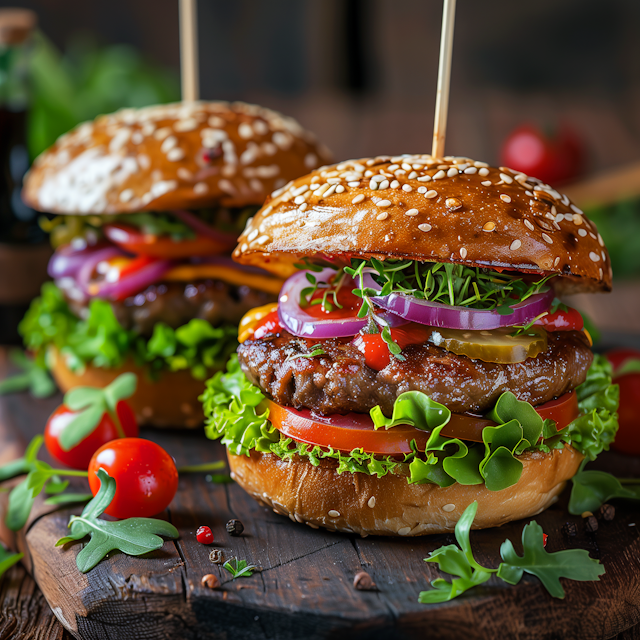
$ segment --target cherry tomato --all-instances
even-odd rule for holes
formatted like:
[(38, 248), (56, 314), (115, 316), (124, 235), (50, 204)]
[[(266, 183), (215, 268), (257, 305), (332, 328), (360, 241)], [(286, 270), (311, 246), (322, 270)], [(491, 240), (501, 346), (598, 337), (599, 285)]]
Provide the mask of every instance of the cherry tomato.
[[(59, 440), (61, 434), (65, 427), (77, 416), (77, 412), (71, 411), (63, 404), (48, 418), (44, 434), (45, 445), (51, 456), (66, 466), (77, 469), (87, 469), (94, 452), (103, 445), (119, 437), (119, 432), (112, 418), (108, 413), (104, 414), (93, 432), (69, 451), (64, 451), (60, 445)], [(116, 406), (116, 413), (126, 437), (138, 437), (138, 426), (133, 412), (127, 401), (121, 400)]]
[(158, 236), (150, 234), (145, 234), (135, 227), (127, 224), (113, 223), (103, 227), (106, 236), (113, 242), (125, 250), (134, 254), (169, 259), (211, 255), (225, 252), (230, 248), (226, 243), (203, 236), (198, 236), (194, 239), (188, 239), (175, 241), (169, 236)]
[(333, 304), (334, 300), (333, 296), (328, 296), (327, 300), (331, 305), (331, 310), (322, 305), (322, 300), (325, 291), (322, 289), (317, 289), (311, 299), (311, 303), (316, 302), (316, 304), (310, 304), (304, 308), (304, 311), (312, 317), (320, 319), (339, 319), (356, 316), (362, 304), (362, 299), (352, 293), (348, 287), (341, 287), (336, 295), (337, 301), (342, 308), (337, 307)]
[(553, 135), (546, 135), (538, 127), (528, 124), (520, 127), (513, 131), (504, 142), (501, 152), (501, 162), (508, 167), (537, 178), (552, 185), (568, 181), (578, 176), (582, 170), (584, 163), (584, 151), (583, 146), (574, 131), (564, 125)]
[[(408, 425), (399, 425), (389, 429), (374, 429), (373, 422), (369, 414), (350, 413), (346, 415), (335, 414), (328, 416), (322, 416), (305, 409), (298, 410), (291, 407), (284, 407), (267, 399), (270, 421), (281, 433), (297, 441), (326, 448), (330, 447), (343, 451), (350, 451), (356, 448), (362, 448), (365, 452), (384, 455), (400, 455), (411, 452), (411, 441), (415, 440), (418, 448), (424, 448), (431, 433)], [(450, 421), (441, 432), (443, 436), (471, 441), (482, 442), (482, 429), (495, 424), (481, 417), (467, 414), (452, 414)], [(576, 393), (570, 392), (557, 399), (535, 408), (541, 417), (556, 420), (558, 430), (562, 429), (579, 416)]]
[(624, 364), (630, 360), (638, 360), (640, 365), (640, 351), (629, 349), (618, 349), (610, 351), (606, 355), (614, 369), (614, 382), (619, 385), (620, 393), (620, 403), (618, 411), (619, 428), (611, 448), (619, 452), (634, 455), (640, 455), (640, 373), (631, 372), (616, 377), (615, 373)]
[(271, 333), (276, 333), (282, 330), (278, 314), (278, 310), (276, 308), (265, 316), (254, 325), (253, 335), (251, 336), (253, 340), (258, 340)]
[(544, 316), (535, 322), (535, 324), (543, 327), (548, 331), (565, 331), (574, 330), (579, 331), (583, 329), (584, 323), (582, 316), (576, 309), (568, 307), (566, 312), (560, 308), (555, 312)]
[(100, 487), (97, 471), (102, 467), (116, 482), (116, 493), (105, 513), (121, 519), (132, 517), (149, 517), (157, 514), (167, 507), (175, 495), (178, 484), (178, 473), (174, 460), (162, 447), (151, 441), (139, 438), (126, 438), (109, 442), (98, 449), (94, 454), (89, 465), (89, 482), (92, 494), (96, 495)]
[[(383, 339), (381, 333), (377, 334), (373, 334), (359, 333), (352, 342), (357, 349), (365, 356), (365, 363), (372, 369), (379, 371), (389, 365), (392, 355), (390, 354), (388, 346)], [(432, 329), (417, 323), (409, 323), (407, 324), (390, 330), (393, 340), (399, 345), (401, 349), (411, 344), (419, 344), (425, 342), (431, 334)]]

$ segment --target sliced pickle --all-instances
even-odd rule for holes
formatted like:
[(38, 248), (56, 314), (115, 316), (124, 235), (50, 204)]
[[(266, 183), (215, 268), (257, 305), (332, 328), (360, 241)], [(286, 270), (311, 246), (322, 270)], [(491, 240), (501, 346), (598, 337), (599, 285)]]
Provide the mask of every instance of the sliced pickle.
[(477, 331), (446, 329), (434, 329), (429, 339), (430, 342), (457, 355), (463, 355), (473, 359), (502, 364), (519, 363), (536, 356), (547, 349), (547, 333), (542, 327), (533, 327), (515, 336), (517, 329), (513, 327), (505, 327), (501, 329)]

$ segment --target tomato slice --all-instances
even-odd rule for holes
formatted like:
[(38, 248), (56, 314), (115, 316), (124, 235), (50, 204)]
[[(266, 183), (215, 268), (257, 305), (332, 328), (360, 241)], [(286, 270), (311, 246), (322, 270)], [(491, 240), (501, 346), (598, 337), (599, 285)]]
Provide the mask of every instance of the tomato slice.
[(535, 324), (543, 327), (548, 331), (565, 331), (574, 330), (579, 331), (583, 329), (584, 323), (582, 316), (576, 309), (568, 307), (566, 311), (559, 308), (556, 312), (548, 314), (535, 322)]
[[(417, 447), (423, 450), (431, 433), (406, 425), (399, 425), (390, 429), (374, 429), (373, 422), (368, 414), (351, 413), (344, 415), (338, 414), (323, 416), (307, 409), (297, 409), (281, 406), (267, 399), (270, 421), (281, 433), (297, 441), (312, 445), (348, 452), (356, 448), (361, 448), (368, 453), (384, 455), (400, 455), (412, 452), (411, 441), (415, 439)], [(444, 436), (474, 442), (482, 442), (482, 429), (496, 424), (481, 417), (470, 415), (452, 414), (451, 419), (441, 432)], [(579, 416), (576, 394), (572, 391), (559, 398), (535, 408), (543, 419), (551, 419), (557, 422), (559, 431)]]
[(352, 293), (349, 287), (342, 286), (336, 295), (337, 301), (340, 307), (335, 306), (333, 296), (328, 296), (327, 301), (331, 306), (326, 307), (321, 303), (326, 289), (321, 289), (316, 290), (311, 299), (310, 304), (304, 307), (305, 312), (315, 318), (320, 319), (338, 319), (356, 317), (362, 303), (362, 299)]
[(136, 255), (170, 259), (185, 258), (211, 255), (228, 251), (228, 245), (208, 237), (198, 236), (194, 239), (189, 239), (174, 241), (170, 236), (159, 236), (143, 233), (136, 227), (120, 223), (114, 223), (103, 226), (103, 229), (107, 238), (125, 250)]
[(253, 327), (253, 332), (252, 339), (258, 340), (271, 333), (278, 332), (282, 329), (279, 318), (277, 307), (275, 309), (260, 319)]

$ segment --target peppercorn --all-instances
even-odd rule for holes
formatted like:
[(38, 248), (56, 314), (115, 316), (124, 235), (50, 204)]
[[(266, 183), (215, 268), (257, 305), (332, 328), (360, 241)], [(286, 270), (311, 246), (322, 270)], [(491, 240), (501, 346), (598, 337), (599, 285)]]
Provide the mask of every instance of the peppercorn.
[(372, 578), (367, 572), (361, 571), (355, 575), (353, 585), (358, 590), (376, 590), (377, 588), (375, 583)]
[(220, 586), (220, 582), (217, 576), (211, 574), (207, 574), (202, 577), (201, 582), (202, 585), (207, 587), (211, 589), (215, 589)]
[(585, 520), (585, 530), (590, 533), (594, 533), (598, 528), (598, 523), (597, 519), (593, 516), (588, 516)]
[(220, 564), (222, 563), (224, 558), (223, 553), (221, 549), (214, 549), (209, 553), (209, 558), (212, 563)]
[(563, 534), (567, 537), (575, 537), (577, 534), (577, 525), (573, 522), (567, 522), (563, 525), (562, 530)]
[(615, 516), (615, 506), (605, 503), (600, 508), (599, 513), (603, 520), (608, 521), (612, 521)]
[(239, 536), (244, 532), (244, 527), (241, 521), (237, 519), (233, 519), (228, 521), (226, 525), (226, 529), (228, 533), (232, 536)]
[(214, 537), (210, 527), (206, 526), (202, 526), (197, 529), (196, 535), (197, 541), (203, 544), (210, 544), (214, 542)]

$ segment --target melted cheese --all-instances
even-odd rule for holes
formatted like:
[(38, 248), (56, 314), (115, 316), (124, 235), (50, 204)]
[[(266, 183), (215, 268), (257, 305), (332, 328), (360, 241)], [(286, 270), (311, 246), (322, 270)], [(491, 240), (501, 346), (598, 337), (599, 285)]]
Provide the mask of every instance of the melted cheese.
[(163, 274), (163, 280), (192, 282), (201, 279), (217, 279), (238, 286), (245, 285), (252, 288), (277, 295), (282, 288), (283, 280), (272, 277), (249, 273), (232, 267), (210, 264), (202, 264), (200, 265), (180, 265)]

